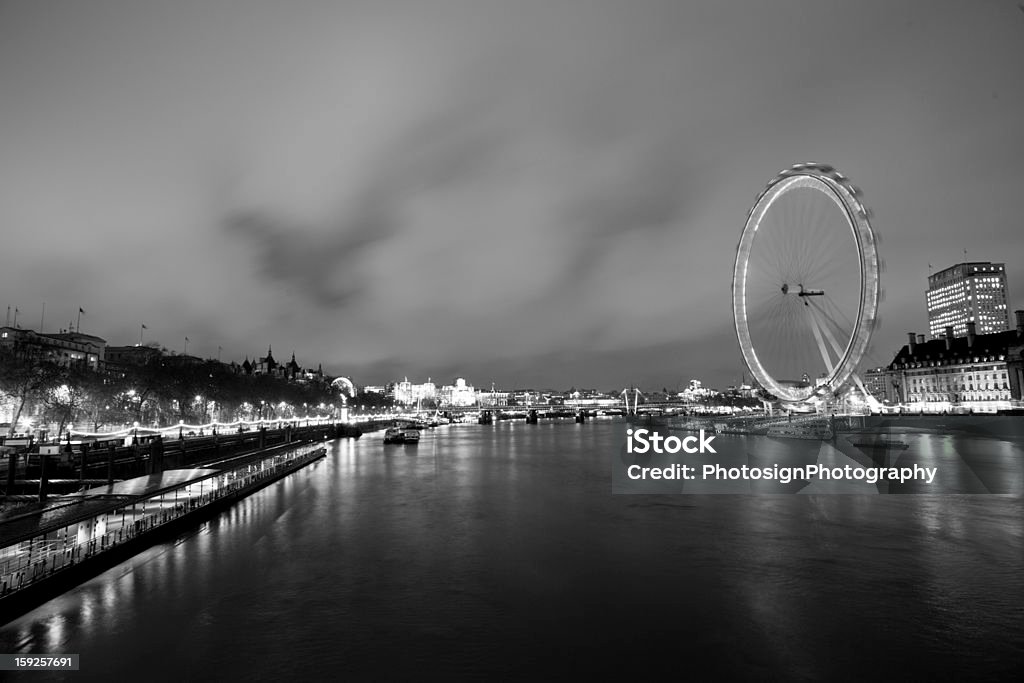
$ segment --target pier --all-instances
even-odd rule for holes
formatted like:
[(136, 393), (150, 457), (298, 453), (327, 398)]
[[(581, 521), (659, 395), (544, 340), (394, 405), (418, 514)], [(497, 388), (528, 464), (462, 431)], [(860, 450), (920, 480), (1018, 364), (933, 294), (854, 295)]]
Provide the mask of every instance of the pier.
[(19, 613), (134, 555), (146, 547), (184, 529), (237, 500), (327, 455), (324, 447), (316, 445), (293, 448), (276, 447), (262, 453), (231, 458), (215, 467), (174, 469), (91, 488), (80, 493), (59, 497), (46, 507), (0, 521), (0, 610), (7, 614)]
[(158, 473), (170, 469), (210, 467), (239, 456), (251, 456), (272, 447), (293, 446), (347, 436), (356, 437), (362, 433), (362, 427), (341, 422), (310, 425), (268, 426), (249, 430), (195, 435), (182, 434), (177, 438), (158, 438), (154, 435), (134, 438), (126, 445), (126, 439), (112, 440), (94, 439), (48, 445), (26, 446), (11, 451), (0, 463), (0, 491), (7, 502), (38, 500), (43, 502), (54, 494), (66, 494), (102, 484)]

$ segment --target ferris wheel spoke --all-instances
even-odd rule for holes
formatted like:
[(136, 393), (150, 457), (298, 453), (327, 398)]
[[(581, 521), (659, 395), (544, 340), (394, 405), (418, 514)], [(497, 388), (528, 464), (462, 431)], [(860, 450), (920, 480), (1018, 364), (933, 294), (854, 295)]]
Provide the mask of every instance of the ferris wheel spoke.
[[(845, 334), (854, 330), (854, 324), (832, 298), (827, 295), (822, 298), (825, 308), (824, 313), (836, 328)], [(842, 325), (836, 320), (836, 316), (842, 319)]]
[(802, 273), (808, 252), (813, 243), (811, 234), (815, 221), (815, 203), (809, 190), (803, 188), (792, 191), (793, 201), (799, 200), (799, 216), (798, 221), (794, 226), (792, 233), (795, 242), (794, 250), (797, 255), (799, 270), (795, 275), (798, 279), (802, 279)]
[(823, 234), (820, 237), (816, 234), (813, 240), (814, 244), (809, 253), (806, 260), (806, 267), (802, 275), (805, 281), (809, 286), (820, 281), (821, 277), (838, 263), (844, 261), (842, 257), (848, 254), (847, 249), (849, 245), (838, 243), (833, 237)]
[[(804, 208), (801, 226), (805, 238), (799, 241), (798, 250), (800, 262), (800, 267), (797, 276), (803, 283), (807, 281), (806, 273), (812, 261), (813, 252), (820, 246), (818, 232), (820, 221), (819, 202), (808, 196), (808, 200), (803, 203)], [(811, 190), (802, 190), (806, 193)]]
[(821, 196), (818, 201), (817, 209), (815, 213), (815, 225), (808, 258), (809, 266), (806, 276), (814, 280), (823, 268), (828, 268), (833, 260), (849, 255), (847, 249), (849, 245), (845, 237), (848, 233), (847, 228), (843, 222), (837, 220), (836, 207), (831, 199)]
[(780, 283), (784, 280), (785, 258), (784, 250), (780, 248), (778, 240), (770, 239), (776, 229), (773, 225), (768, 225), (756, 239), (754, 244), (756, 248), (752, 250), (753, 258), (748, 261), (748, 269), (752, 266), (755, 271), (779, 281)]
[(804, 282), (808, 283), (808, 287), (820, 284), (822, 281), (841, 261), (837, 259), (819, 258), (815, 265), (811, 266), (804, 277)]

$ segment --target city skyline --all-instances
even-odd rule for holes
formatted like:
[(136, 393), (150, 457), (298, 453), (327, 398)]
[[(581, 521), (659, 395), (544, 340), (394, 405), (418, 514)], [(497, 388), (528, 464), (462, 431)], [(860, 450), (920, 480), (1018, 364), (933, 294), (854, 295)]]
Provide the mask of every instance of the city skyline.
[(0, 83), (4, 88), (0, 214), (7, 237), (0, 287), (22, 326), (35, 327), (45, 301), (47, 329), (54, 332), (85, 309), (80, 328), (118, 345), (134, 343), (144, 322), (147, 340), (202, 356), (262, 354), (268, 345), (297, 353), (361, 384), (379, 384), (401, 376), (470, 377), (479, 386), (595, 386), (679, 384), (698, 376), (718, 388), (739, 382), (744, 369), (732, 328), (728, 280), (736, 241), (755, 194), (779, 169), (807, 159), (832, 163), (863, 189), (882, 241), (884, 303), (866, 367), (890, 362), (910, 330), (927, 330), (927, 271), (967, 260), (1006, 261), (1009, 310), (1024, 307), (1024, 265), (1005, 255), (1024, 252), (1024, 240), (1009, 198), (1024, 179), (1015, 157), (1024, 92), (1015, 68), (1024, 56), (1024, 18), (1013, 3), (780, 4), (517, 4), (515, 14), (494, 3), (443, 3), (446, 13), (402, 2), (337, 7), (246, 5), (245, 22), (225, 3), (165, 7), (94, 1), (88, 7), (9, 3), (0, 10)]

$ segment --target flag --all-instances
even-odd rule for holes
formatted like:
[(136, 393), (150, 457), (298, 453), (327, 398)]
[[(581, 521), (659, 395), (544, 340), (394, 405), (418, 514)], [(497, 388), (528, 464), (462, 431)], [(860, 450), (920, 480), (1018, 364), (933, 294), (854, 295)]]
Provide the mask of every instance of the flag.
[(85, 314), (85, 312), (80, 306), (79, 311), (80, 314)]
[(185, 342), (189, 342), (189, 338), (186, 335), (185, 339)]
[(141, 327), (141, 329), (145, 330), (149, 328), (144, 324), (142, 324)]

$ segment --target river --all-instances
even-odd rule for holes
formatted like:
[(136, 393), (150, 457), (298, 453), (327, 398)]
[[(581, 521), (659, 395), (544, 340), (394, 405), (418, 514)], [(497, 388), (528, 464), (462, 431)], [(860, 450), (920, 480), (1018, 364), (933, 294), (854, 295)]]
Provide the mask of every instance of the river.
[[(995, 678), (1019, 675), (1024, 657), (1024, 508), (1018, 495), (612, 495), (611, 468), (622, 449), (624, 425), (611, 419), (588, 422), (498, 423), (493, 426), (457, 425), (425, 431), (418, 446), (383, 446), (379, 433), (330, 443), (327, 458), (262, 490), (172, 543), (159, 544), (0, 628), (0, 653), (80, 653), (80, 672), (32, 672), (25, 680), (295, 680), (498, 676), (518, 678), (674, 671), (677, 676), (800, 680), (886, 678)], [(757, 437), (745, 437), (745, 448), (758, 450)]]

